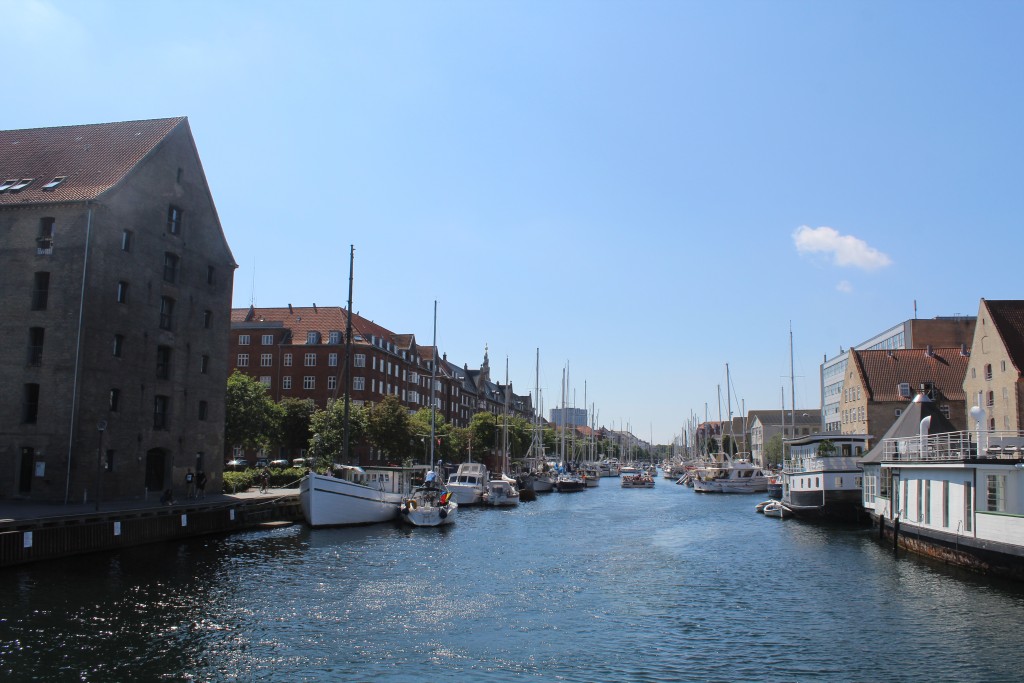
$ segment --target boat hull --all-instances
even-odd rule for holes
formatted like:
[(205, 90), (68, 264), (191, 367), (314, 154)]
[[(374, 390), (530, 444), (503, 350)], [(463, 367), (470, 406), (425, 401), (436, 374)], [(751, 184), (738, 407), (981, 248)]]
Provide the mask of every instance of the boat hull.
[(457, 515), (458, 505), (453, 499), (449, 504), (442, 506), (419, 506), (414, 509), (403, 506), (400, 517), (405, 522), (414, 526), (427, 527), (443, 526), (453, 524)]
[(398, 493), (388, 493), (372, 487), (342, 479), (309, 473), (300, 482), (300, 502), (306, 522), (312, 527), (333, 526), (350, 526), (372, 524), (395, 520), (403, 497)]

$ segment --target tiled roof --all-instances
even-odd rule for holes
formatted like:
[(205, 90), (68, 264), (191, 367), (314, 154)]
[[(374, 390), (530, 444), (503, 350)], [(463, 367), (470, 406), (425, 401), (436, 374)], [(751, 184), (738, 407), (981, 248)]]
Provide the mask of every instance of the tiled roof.
[(1024, 300), (983, 300), (990, 313), (999, 335), (1005, 346), (1012, 362), (1019, 373), (1024, 371)]
[[(32, 183), (18, 192), (0, 192), (0, 206), (81, 201), (95, 198), (115, 185), (137, 164), (143, 159), (176, 127), (186, 121), (185, 116), (166, 119), (0, 131), (0, 183), (9, 179), (33, 179)], [(57, 177), (65, 177), (64, 181), (49, 191), (42, 188)]]
[(907, 402), (909, 398), (900, 394), (898, 386), (902, 383), (908, 383), (912, 393), (916, 393), (922, 383), (931, 382), (946, 400), (965, 401), (963, 388), (969, 357), (961, 354), (960, 348), (937, 348), (929, 355), (927, 349), (865, 350), (853, 350), (854, 359), (863, 378), (870, 400), (877, 402)]

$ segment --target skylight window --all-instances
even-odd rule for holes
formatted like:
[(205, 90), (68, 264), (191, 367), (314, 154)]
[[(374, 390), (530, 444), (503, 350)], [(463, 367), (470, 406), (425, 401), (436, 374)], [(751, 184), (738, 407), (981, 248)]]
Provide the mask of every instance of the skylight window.
[(41, 189), (44, 191), (52, 191), (57, 187), (62, 184), (66, 177), (60, 176), (61, 177), (56, 177), (51, 181), (45, 185)]
[(12, 193), (21, 191), (23, 189), (33, 182), (34, 178), (30, 178), (26, 179), (22, 179), (8, 189)]
[(0, 192), (6, 191), (18, 183), (18, 179), (9, 179), (0, 183)]

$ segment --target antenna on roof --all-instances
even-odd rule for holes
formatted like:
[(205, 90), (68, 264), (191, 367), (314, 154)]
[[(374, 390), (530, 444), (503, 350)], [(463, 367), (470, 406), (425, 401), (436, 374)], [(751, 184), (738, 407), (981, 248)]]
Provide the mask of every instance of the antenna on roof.
[(253, 260), (252, 279), (251, 288), (250, 305), (254, 308), (256, 303), (255, 288), (255, 282), (256, 262), (254, 256)]

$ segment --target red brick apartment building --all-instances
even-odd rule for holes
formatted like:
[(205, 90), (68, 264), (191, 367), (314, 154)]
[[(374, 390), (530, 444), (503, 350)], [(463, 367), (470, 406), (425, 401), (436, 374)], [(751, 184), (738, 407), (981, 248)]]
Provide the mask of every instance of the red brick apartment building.
[[(430, 406), (432, 374), (435, 378), (434, 397), (437, 412), (449, 423), (458, 427), (467, 427), (473, 414), (485, 410), (497, 414), (503, 411), (507, 392), (510, 413), (533, 418), (531, 397), (516, 396), (509, 387), (490, 382), (487, 354), (479, 371), (458, 367), (442, 355), (435, 374), (433, 367), (437, 352), (434, 347), (417, 344), (414, 334), (397, 334), (355, 313), (352, 317), (352, 360), (350, 398), (354, 405), (372, 404), (393, 395), (411, 412)], [(229, 362), (232, 367), (261, 381), (276, 402), (286, 398), (311, 399), (319, 409), (344, 396), (346, 309), (335, 306), (288, 307), (236, 309), (232, 310)], [(368, 457), (368, 452), (361, 452), (361, 459)]]

